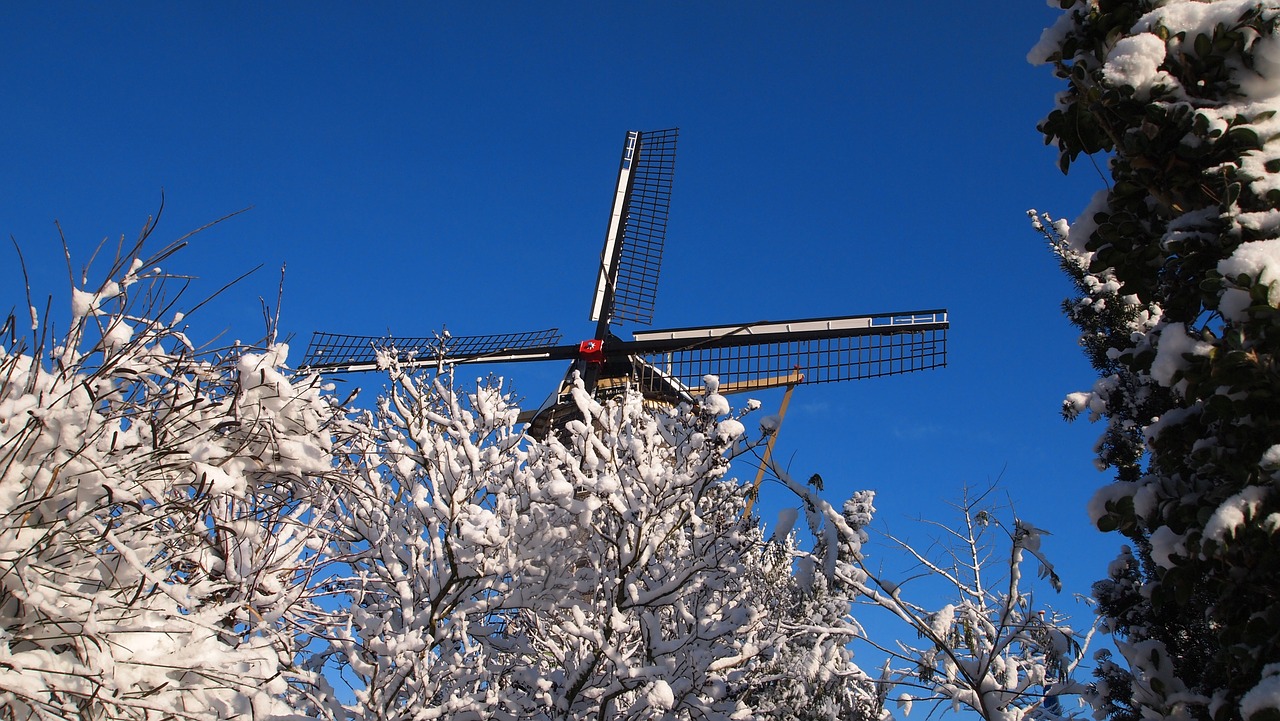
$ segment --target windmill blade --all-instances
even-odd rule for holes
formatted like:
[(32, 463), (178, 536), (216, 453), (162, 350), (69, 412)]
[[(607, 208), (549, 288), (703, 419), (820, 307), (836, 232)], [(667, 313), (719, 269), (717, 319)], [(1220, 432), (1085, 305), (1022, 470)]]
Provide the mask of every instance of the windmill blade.
[(355, 372), (378, 369), (377, 357), (380, 352), (394, 352), (404, 367), (413, 368), (434, 365), (441, 361), (456, 363), (505, 362), (573, 358), (577, 352), (577, 346), (557, 346), (561, 334), (555, 328), (531, 332), (470, 336), (452, 336), (446, 333), (438, 336), (414, 338), (379, 336), (362, 336), (314, 332), (300, 368), (333, 372)]
[(600, 323), (599, 337), (604, 337), (607, 325), (614, 320), (626, 320), (645, 325), (651, 322), (665, 238), (673, 178), (678, 128), (655, 131), (629, 131), (625, 142), (591, 311), (590, 320)]
[(946, 343), (949, 326), (945, 309), (899, 313), (648, 331), (634, 334), (634, 340), (617, 349), (641, 357), (647, 364), (691, 389), (700, 388), (703, 375), (712, 374), (720, 378), (722, 392), (741, 392), (788, 385), (821, 383), (872, 378), (946, 366)]

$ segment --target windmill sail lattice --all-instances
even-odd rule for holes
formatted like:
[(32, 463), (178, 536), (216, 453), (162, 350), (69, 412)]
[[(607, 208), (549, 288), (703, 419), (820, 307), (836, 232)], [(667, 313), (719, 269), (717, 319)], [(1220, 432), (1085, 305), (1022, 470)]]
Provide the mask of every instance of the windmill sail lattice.
[(590, 316), (597, 323), (594, 338), (561, 346), (558, 330), (476, 336), (415, 338), (314, 333), (302, 367), (333, 372), (363, 371), (377, 369), (380, 357), (394, 356), (404, 368), (433, 367), (441, 363), (474, 363), (510, 361), (568, 360), (573, 362), (557, 392), (531, 419), (530, 433), (539, 436), (577, 414), (569, 389), (578, 378), (587, 391), (604, 398), (635, 387), (650, 401), (661, 404), (693, 399), (707, 374), (720, 376), (720, 393), (871, 378), (946, 366), (949, 323), (945, 309), (633, 332), (630, 342), (614, 336), (611, 325), (616, 320), (648, 325), (652, 320), (671, 197), (677, 135), (676, 129), (647, 132), (629, 131), (626, 136)]
[(648, 325), (652, 322), (659, 274), (664, 247), (674, 172), (677, 129), (637, 133), (639, 142), (630, 180), (631, 184), (622, 231), (616, 277), (613, 290), (612, 320)]
[(457, 363), (468, 362), (492, 362), (516, 360), (539, 360), (548, 358), (546, 348), (560, 342), (560, 333), (555, 328), (538, 331), (474, 336), (395, 337), (383, 336), (365, 336), (314, 332), (301, 366), (343, 372), (373, 370), (377, 368), (379, 353), (393, 353), (400, 362), (409, 365), (432, 365), (441, 360)]
[(636, 344), (650, 349), (667, 344), (672, 350), (643, 352), (639, 355), (650, 365), (689, 388), (698, 388), (707, 373), (719, 377), (721, 392), (740, 392), (783, 385), (810, 384), (866, 379), (946, 366), (947, 311), (935, 310), (901, 314), (887, 314), (675, 330), (635, 333)]

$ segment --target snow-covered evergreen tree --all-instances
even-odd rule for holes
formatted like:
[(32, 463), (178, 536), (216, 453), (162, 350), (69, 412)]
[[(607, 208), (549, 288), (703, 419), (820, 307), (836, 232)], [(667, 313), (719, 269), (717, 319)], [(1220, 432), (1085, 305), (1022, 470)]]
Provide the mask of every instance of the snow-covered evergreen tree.
[(1064, 13), (1031, 53), (1032, 62), (1050, 63), (1067, 85), (1040, 129), (1058, 146), (1064, 172), (1082, 154), (1108, 154), (1111, 181), (1071, 227), (1035, 218), (1036, 227), (1048, 235), (1080, 293), (1066, 308), (1100, 377), (1092, 390), (1067, 398), (1067, 415), (1085, 413), (1108, 424), (1098, 447), (1098, 465), (1117, 469), (1117, 479), (1094, 497), (1090, 513), (1101, 529), (1119, 531), (1133, 541), (1094, 590), (1124, 661), (1104, 660), (1096, 688), (1099, 710), (1121, 720), (1154, 717), (1233, 719), (1280, 718), (1280, 488), (1280, 407), (1276, 403), (1280, 338), (1280, 145), (1280, 4), (1270, 0), (1124, 0), (1063, 0)]

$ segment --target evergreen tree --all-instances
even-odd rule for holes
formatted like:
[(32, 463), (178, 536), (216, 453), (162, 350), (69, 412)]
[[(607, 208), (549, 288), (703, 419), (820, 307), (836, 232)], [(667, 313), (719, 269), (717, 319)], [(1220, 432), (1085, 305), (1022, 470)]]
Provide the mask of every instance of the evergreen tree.
[(1217, 2), (1062, 0), (1063, 15), (1031, 53), (1031, 61), (1050, 63), (1067, 85), (1040, 129), (1056, 145), (1064, 172), (1083, 155), (1108, 154), (1110, 182), (1073, 225), (1033, 221), (1049, 238), (1081, 295), (1065, 306), (1100, 377), (1091, 392), (1070, 395), (1064, 410), (1069, 417), (1085, 412), (1107, 424), (1097, 449), (1099, 466), (1116, 468), (1116, 480), (1099, 491), (1089, 508), (1099, 529), (1119, 532), (1133, 541), (1095, 589), (1104, 621), (1116, 637), (1124, 664), (1103, 660), (1096, 689), (1099, 708), (1117, 720), (1151, 716), (1227, 719), (1280, 717), (1280, 551), (1275, 535), (1280, 529), (1280, 412), (1278, 408), (1280, 335), (1280, 184), (1280, 54), (1279, 3), (1231, 0)]

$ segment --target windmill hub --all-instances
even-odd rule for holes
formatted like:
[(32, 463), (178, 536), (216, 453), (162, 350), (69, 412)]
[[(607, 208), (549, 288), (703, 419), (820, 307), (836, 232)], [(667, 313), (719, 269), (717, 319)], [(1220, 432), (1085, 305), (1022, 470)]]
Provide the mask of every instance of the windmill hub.
[(579, 357), (586, 362), (592, 364), (599, 364), (603, 363), (605, 359), (604, 352), (604, 341), (601, 339), (582, 340), (579, 345)]

